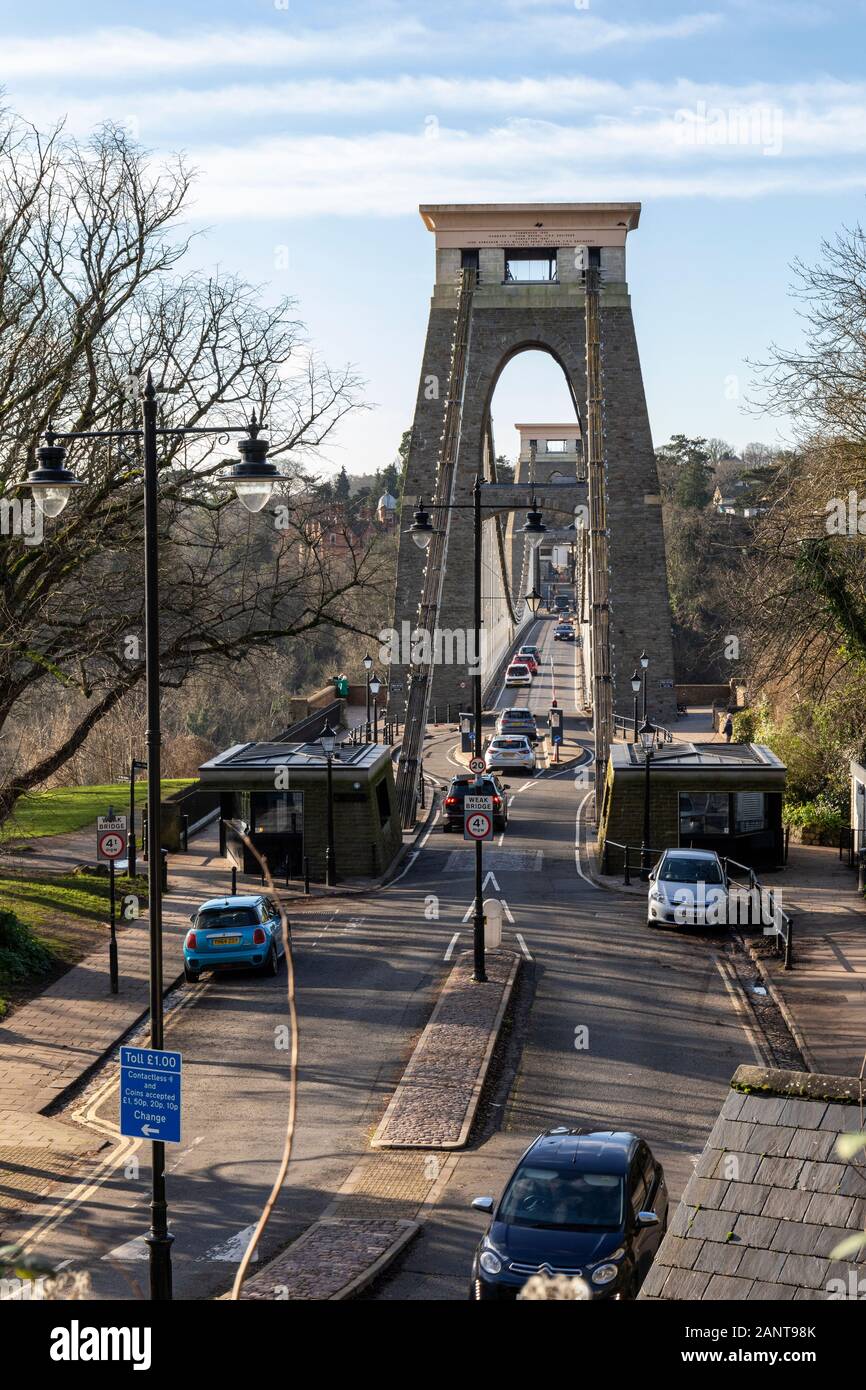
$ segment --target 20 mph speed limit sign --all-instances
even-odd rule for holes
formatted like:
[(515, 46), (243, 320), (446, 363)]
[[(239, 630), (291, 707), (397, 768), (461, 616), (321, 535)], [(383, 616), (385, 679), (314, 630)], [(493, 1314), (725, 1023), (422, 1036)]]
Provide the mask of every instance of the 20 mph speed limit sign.
[(97, 859), (102, 862), (110, 862), (125, 857), (126, 851), (126, 842), (127, 820), (125, 816), (103, 817), (97, 819)]
[(493, 838), (493, 801), (491, 796), (467, 795), (464, 800), (464, 839), (478, 841), (487, 840)]

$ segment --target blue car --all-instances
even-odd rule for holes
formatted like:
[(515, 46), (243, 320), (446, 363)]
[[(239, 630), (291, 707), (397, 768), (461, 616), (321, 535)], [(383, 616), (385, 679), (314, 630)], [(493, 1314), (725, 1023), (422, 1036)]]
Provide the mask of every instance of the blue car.
[(262, 894), (215, 898), (204, 902), (190, 918), (192, 925), (184, 941), (184, 974), (187, 982), (193, 983), (199, 980), (202, 970), (235, 969), (249, 967), (269, 975), (277, 975), (284, 952), (279, 911), (276, 901)]

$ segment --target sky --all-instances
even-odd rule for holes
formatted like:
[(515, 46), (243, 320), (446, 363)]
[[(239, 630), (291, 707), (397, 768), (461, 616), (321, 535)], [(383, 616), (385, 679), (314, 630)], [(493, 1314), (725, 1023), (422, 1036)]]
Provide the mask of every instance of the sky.
[[(740, 449), (747, 441), (785, 442), (791, 422), (759, 417), (748, 406), (751, 363), (764, 359), (771, 341), (796, 345), (804, 331), (790, 293), (793, 261), (817, 262), (822, 239), (863, 220), (866, 179), (866, 0), (450, 0), (207, 0), (151, 0), (147, 6), (92, 0), (75, 7), (47, 0), (31, 7), (0, 0), (3, 38), (0, 75), (7, 105), (43, 128), (61, 116), (81, 136), (105, 119), (123, 124), (158, 158), (181, 150), (198, 172), (188, 222), (206, 230), (191, 254), (201, 268), (236, 272), (262, 286), (263, 297), (293, 296), (315, 346), (331, 364), (355, 363), (373, 409), (347, 420), (327, 457), (328, 467), (366, 473), (391, 461), (412, 416), (433, 279), (433, 240), (416, 211), (426, 201), (641, 201), (641, 225), (628, 239), (628, 276), (655, 444), (675, 433), (723, 437)], [(560, 369), (542, 354), (524, 354), (505, 370), (493, 404), (497, 450), (515, 453), (514, 422), (572, 418)]]

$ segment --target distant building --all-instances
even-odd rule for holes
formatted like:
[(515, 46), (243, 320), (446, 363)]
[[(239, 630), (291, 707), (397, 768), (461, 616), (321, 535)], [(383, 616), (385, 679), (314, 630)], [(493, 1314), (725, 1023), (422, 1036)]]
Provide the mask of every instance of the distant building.
[(376, 509), (376, 517), (379, 524), (388, 530), (394, 529), (398, 520), (398, 502), (389, 492), (385, 492), (379, 499)]

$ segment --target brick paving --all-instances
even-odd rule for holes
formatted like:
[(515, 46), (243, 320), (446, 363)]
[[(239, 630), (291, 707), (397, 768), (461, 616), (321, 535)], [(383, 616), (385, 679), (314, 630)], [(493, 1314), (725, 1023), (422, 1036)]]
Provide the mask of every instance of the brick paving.
[(366, 1276), (390, 1252), (396, 1253), (417, 1231), (417, 1223), (398, 1220), (358, 1220), (318, 1221), (264, 1269), (246, 1280), (241, 1295), (242, 1299), (263, 1301), (335, 1299), (362, 1277)]
[(372, 1142), (374, 1147), (406, 1146), (422, 1148), (449, 1148), (464, 1145), (479, 1097), (492, 1033), (513, 985), (519, 958), (510, 952), (502, 951), (487, 953), (488, 984), (480, 985), (472, 982), (472, 953), (464, 952), (455, 965)]
[(833, 1295), (833, 1279), (841, 1279), (847, 1289), (850, 1271), (866, 1277), (865, 1252), (842, 1261), (832, 1259), (834, 1248), (866, 1224), (866, 1171), (861, 1163), (843, 1163), (834, 1152), (837, 1136), (862, 1127), (861, 1105), (836, 1103), (839, 1096), (858, 1098), (861, 1089), (857, 1080), (741, 1067), (639, 1295), (640, 1299), (825, 1299)]

